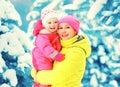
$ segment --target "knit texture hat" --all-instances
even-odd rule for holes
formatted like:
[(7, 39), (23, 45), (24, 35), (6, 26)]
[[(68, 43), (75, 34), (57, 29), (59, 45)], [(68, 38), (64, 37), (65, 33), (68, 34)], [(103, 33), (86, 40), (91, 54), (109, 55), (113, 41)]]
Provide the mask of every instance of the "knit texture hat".
[(45, 10), (41, 12), (41, 18), (43, 26), (45, 26), (46, 21), (50, 18), (58, 18), (58, 15), (56, 11), (54, 10)]
[(71, 15), (68, 15), (64, 17), (59, 20), (58, 24), (64, 23), (68, 23), (78, 34), (80, 26), (80, 21), (75, 17)]

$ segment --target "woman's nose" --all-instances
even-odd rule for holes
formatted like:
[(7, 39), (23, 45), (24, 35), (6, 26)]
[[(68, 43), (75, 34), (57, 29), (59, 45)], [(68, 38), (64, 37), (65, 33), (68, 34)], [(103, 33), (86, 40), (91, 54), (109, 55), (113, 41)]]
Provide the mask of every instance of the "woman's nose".
[(66, 32), (66, 31), (63, 27), (62, 32)]

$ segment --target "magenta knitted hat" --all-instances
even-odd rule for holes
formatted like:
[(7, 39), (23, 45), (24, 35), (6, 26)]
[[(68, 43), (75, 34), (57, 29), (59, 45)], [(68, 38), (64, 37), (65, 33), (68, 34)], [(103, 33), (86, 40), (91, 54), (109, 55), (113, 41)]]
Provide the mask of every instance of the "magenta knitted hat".
[(41, 13), (41, 18), (43, 26), (45, 26), (46, 21), (50, 18), (56, 18), (54, 17), (58, 18), (58, 15), (56, 11), (54, 10), (49, 9), (47, 10), (43, 10)]
[(59, 20), (58, 24), (64, 23), (68, 23), (78, 34), (80, 26), (80, 21), (75, 17), (71, 15), (68, 15), (64, 17)]

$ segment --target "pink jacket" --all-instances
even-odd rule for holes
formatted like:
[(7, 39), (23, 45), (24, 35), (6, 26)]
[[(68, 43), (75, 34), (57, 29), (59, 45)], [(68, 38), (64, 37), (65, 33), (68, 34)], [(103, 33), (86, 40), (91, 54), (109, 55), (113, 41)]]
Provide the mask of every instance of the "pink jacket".
[[(33, 65), (36, 70), (51, 70), (53, 66), (53, 60), (60, 61), (64, 59), (64, 55), (57, 52), (59, 52), (61, 48), (61, 46), (59, 41), (59, 37), (58, 34), (41, 34), (39, 33), (41, 29), (45, 29), (44, 28), (42, 25), (42, 21), (40, 20), (38, 20), (35, 25), (34, 28), (33, 33), (34, 37), (35, 35), (36, 37), (34, 45), (35, 43), (35, 47), (32, 51), (32, 57)], [(43, 85), (35, 82), (33, 86), (36, 87), (52, 87), (49, 85)]]
[(41, 23), (43, 21), (39, 20), (35, 23), (37, 24), (34, 26), (33, 35), (36, 36), (34, 46), (35, 44), (35, 47), (32, 51), (32, 59), (33, 65), (36, 69), (37, 70), (45, 70), (52, 69), (53, 61), (54, 58), (51, 58), (51, 54), (52, 54), (57, 50), (59, 52), (61, 48), (60, 41), (59, 43), (59, 38), (58, 34), (39, 34), (39, 31), (44, 28)]
[(59, 38), (58, 34), (41, 34), (37, 35), (37, 36), (35, 40), (35, 47), (32, 51), (32, 57), (33, 65), (37, 70), (41, 70), (52, 69), (53, 62), (53, 58), (50, 58), (50, 55), (54, 53), (55, 49), (56, 50), (59, 52), (61, 48), (60, 41), (59, 43)]

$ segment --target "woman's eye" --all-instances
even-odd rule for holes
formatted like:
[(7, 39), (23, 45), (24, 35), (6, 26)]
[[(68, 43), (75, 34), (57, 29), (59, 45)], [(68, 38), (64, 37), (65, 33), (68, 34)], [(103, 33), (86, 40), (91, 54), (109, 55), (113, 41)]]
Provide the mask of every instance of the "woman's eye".
[(66, 27), (67, 29), (71, 27)]
[(54, 22), (57, 23), (57, 22), (58, 21)]

